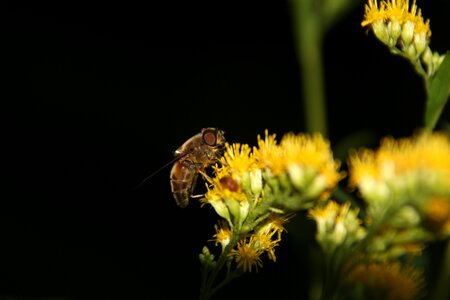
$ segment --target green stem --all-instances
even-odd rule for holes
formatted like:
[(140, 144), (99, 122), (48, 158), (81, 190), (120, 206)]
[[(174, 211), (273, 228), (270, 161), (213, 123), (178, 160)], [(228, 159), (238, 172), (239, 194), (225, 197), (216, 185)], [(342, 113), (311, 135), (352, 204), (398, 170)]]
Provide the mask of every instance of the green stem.
[(199, 300), (206, 300), (210, 299), (213, 294), (220, 288), (222, 287), (232, 279), (238, 276), (231, 275), (226, 273), (226, 278), (220, 283), (215, 286), (214, 285), (217, 279), (217, 277), (223, 268), (225, 264), (229, 258), (228, 255), (231, 250), (234, 246), (237, 241), (237, 235), (233, 234), (231, 238), (230, 242), (225, 248), (223, 252), (222, 252), (216, 265), (208, 275), (207, 269), (204, 276), (208, 276), (207, 278), (203, 278), (201, 287), (200, 292)]
[(292, 0), (294, 14), (293, 19), (294, 28), (296, 43), (296, 50), (301, 72), (302, 88), (304, 100), (304, 114), (307, 132), (319, 132), (327, 136), (326, 106), (323, 73), (322, 48), (322, 30), (320, 22), (319, 5), (314, 0)]
[(321, 296), (319, 300), (328, 300), (337, 299), (337, 280), (336, 275), (337, 276), (339, 269), (338, 267), (340, 262), (336, 262), (336, 249), (332, 254), (328, 253), (325, 253), (325, 264), (324, 268), (323, 287)]
[(229, 282), (235, 278), (239, 277), (242, 273), (240, 272), (234, 272), (230, 274), (222, 281), (222, 282), (216, 285), (217, 286), (213, 288), (210, 294), (211, 295), (213, 295), (216, 291), (220, 289), (224, 286)]
[(435, 300), (444, 300), (449, 299), (450, 293), (450, 289), (449, 285), (450, 279), (450, 240), (447, 242), (441, 266), (441, 269), (433, 291), (432, 296), (430, 299)]

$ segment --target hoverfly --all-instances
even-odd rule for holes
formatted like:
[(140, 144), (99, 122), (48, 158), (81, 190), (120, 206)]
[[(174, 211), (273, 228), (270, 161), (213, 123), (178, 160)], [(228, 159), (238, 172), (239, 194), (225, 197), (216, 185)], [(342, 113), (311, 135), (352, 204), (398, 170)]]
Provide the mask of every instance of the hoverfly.
[(204, 171), (213, 164), (219, 162), (222, 156), (226, 141), (224, 135), (224, 131), (216, 128), (209, 127), (201, 129), (201, 132), (191, 137), (178, 148), (175, 152), (175, 162), (171, 170), (170, 176), (171, 190), (178, 206), (183, 207), (187, 206), (191, 197), (198, 197), (202, 195), (195, 196), (193, 193), (199, 173), (205, 178), (209, 178)]

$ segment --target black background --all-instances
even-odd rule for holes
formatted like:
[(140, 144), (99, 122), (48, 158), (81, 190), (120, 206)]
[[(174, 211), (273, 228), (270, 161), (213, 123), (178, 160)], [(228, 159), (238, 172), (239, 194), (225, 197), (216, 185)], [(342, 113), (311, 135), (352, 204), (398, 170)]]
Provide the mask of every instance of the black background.
[[(152, 177), (141, 189), (134, 189), (144, 178), (171, 160), (173, 152), (181, 143), (204, 127), (213, 126), (225, 130), (228, 141), (255, 144), (257, 134), (263, 134), (266, 128), (280, 136), (287, 131), (304, 131), (300, 85), (301, 79), (293, 45), (288, 2), (172, 2), (128, 1), (119, 3), (94, 1), (20, 2), (7, 1), (2, 4), (3, 24), (1, 28), (4, 67), (3, 120), (3, 194), (0, 209), (0, 297), (36, 297), (64, 299), (167, 299), (175, 297), (189, 299), (197, 297), (200, 277), (197, 255), (214, 232), (215, 215), (209, 207), (201, 208), (195, 200), (185, 209), (178, 208), (172, 198), (169, 182), (169, 167)], [(422, 124), (424, 93), (421, 80), (406, 61), (392, 55), (359, 25), (364, 11), (361, 3), (329, 31), (324, 40), (324, 56), (331, 146), (336, 145), (348, 135), (359, 132), (376, 137), (409, 135)], [(217, 298), (246, 297), (297, 299), (306, 296), (308, 281), (306, 263), (287, 236), (277, 251), (278, 263), (266, 262), (262, 271), (231, 283)], [(442, 53), (449, 49), (447, 13), (450, 7), (446, 0), (428, 2), (418, 1), (425, 17), (431, 19), (432, 49)]]

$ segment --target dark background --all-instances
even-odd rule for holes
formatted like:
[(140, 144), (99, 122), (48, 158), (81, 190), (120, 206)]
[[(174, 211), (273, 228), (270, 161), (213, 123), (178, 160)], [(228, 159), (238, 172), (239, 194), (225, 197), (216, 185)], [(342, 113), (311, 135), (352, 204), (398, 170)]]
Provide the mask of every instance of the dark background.
[[(287, 131), (300, 132), (304, 130), (299, 70), (294, 51), (288, 1), (179, 3), (171, 1), (155, 4), (148, 1), (100, 2), (96, 1), (22, 2), (7, 1), (2, 4), (2, 24), (1, 29), (4, 70), (3, 116), (3, 194), (0, 209), (0, 296), (8, 300), (17, 297), (68, 299), (166, 299), (176, 297), (189, 299), (197, 297), (200, 277), (197, 254), (214, 232), (215, 215), (209, 207), (201, 208), (196, 200), (185, 209), (177, 208), (170, 192), (169, 177), (170, 168), (165, 168), (139, 189), (134, 189), (144, 178), (171, 160), (173, 152), (183, 142), (204, 127), (213, 126), (225, 129), (228, 141), (255, 144), (257, 134), (263, 134), (266, 128), (280, 136)], [(330, 136), (332, 146), (336, 146), (348, 136), (357, 132), (376, 138), (389, 134), (396, 136), (409, 135), (422, 124), (424, 93), (421, 80), (406, 61), (392, 55), (360, 26), (364, 10), (361, 4), (332, 28), (325, 37), (324, 52)], [(217, 298), (244, 297), (299, 299), (306, 295), (308, 284), (307, 261), (286, 234), (285, 239), (277, 250), (278, 263), (266, 262), (259, 274), (249, 275), (230, 284)], [(425, 17), (431, 19), (432, 49), (443, 53), (450, 48), (448, 37), (448, 1), (418, 1)]]

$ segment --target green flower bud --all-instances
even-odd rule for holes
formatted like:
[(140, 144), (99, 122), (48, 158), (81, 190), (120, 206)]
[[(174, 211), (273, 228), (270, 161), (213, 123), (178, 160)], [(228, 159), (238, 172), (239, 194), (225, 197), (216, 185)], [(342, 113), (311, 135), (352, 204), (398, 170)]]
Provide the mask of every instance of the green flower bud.
[(302, 166), (295, 164), (293, 164), (288, 166), (288, 173), (292, 183), (296, 189), (297, 188), (299, 190), (303, 190), (305, 187), (305, 170)]
[(413, 61), (415, 61), (417, 57), (416, 47), (415, 49), (414, 44), (410, 44), (404, 51), (409, 59)]
[(250, 182), (251, 192), (258, 198), (261, 193), (263, 188), (262, 173), (261, 169), (256, 169), (250, 172)]
[(215, 259), (214, 255), (210, 253), (209, 249), (205, 246), (204, 246), (202, 250), (202, 253), (199, 254), (199, 258), (201, 265), (203, 265), (205, 267), (209, 267), (213, 268), (216, 266), (216, 262), (213, 260)]
[(388, 30), (383, 20), (379, 20), (375, 22), (374, 21), (372, 28), (374, 33), (377, 38), (385, 44), (387, 45), (391, 44), (389, 42), (390, 36), (388, 32)]
[(400, 23), (396, 20), (395, 20), (388, 23), (387, 29), (390, 36), (390, 40), (389, 38), (390, 43), (389, 46), (394, 47), (396, 46), (398, 38), (401, 36), (402, 32), (402, 27)]
[(414, 46), (416, 50), (416, 55), (419, 56), (424, 52), (428, 45), (428, 43), (426, 33), (425, 31), (421, 31), (423, 32), (416, 33), (414, 36)]
[(433, 54), (430, 48), (431, 47), (427, 47), (423, 53), (421, 59), (422, 61), (427, 67), (429, 70), (433, 65)]
[(242, 219), (240, 213), (240, 206), (239, 201), (231, 198), (228, 198), (224, 199), (225, 204), (228, 209), (230, 215), (231, 221), (234, 226), (240, 226), (242, 222)]
[(410, 227), (416, 226), (420, 223), (421, 219), (419, 214), (416, 209), (409, 205), (402, 207), (395, 215), (392, 219), (390, 223), (393, 227), (397, 228)]
[(401, 38), (403, 42), (405, 48), (409, 47), (414, 37), (414, 24), (412, 21), (408, 20), (403, 25), (401, 34)]
[(226, 204), (220, 199), (210, 199), (208, 203), (210, 203), (211, 204), (218, 215), (228, 221), (229, 224), (232, 225), (230, 213), (228, 208)]
[(308, 198), (318, 198), (322, 193), (325, 189), (327, 185), (326, 178), (326, 177), (321, 175), (317, 175), (309, 186), (306, 192)]

